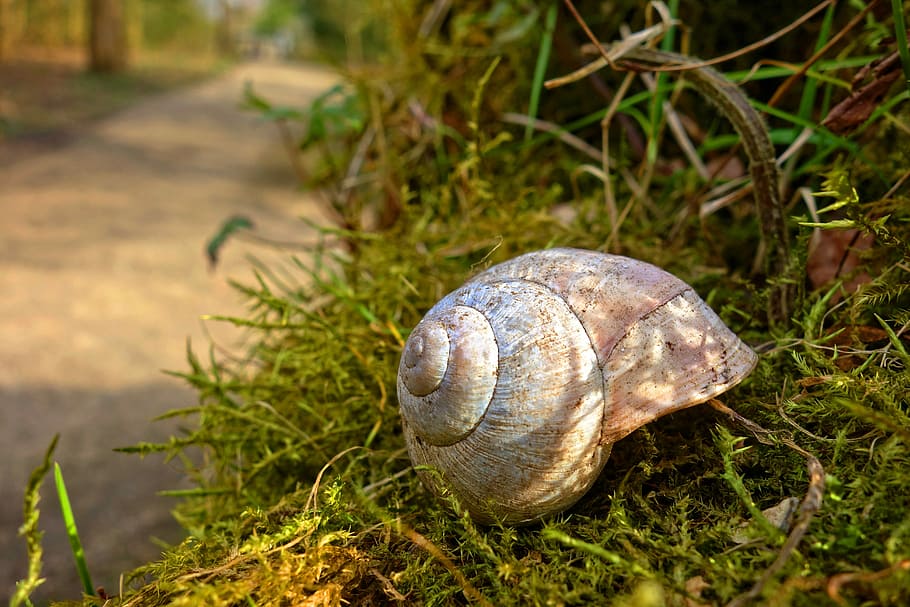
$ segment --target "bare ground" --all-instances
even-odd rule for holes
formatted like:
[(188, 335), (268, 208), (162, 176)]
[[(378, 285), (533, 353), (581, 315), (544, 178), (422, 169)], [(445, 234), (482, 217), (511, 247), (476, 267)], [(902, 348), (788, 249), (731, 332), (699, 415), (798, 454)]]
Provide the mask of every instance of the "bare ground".
[[(187, 337), (206, 355), (209, 335), (224, 344), (238, 337), (229, 327), (200, 321), (201, 314), (240, 314), (242, 303), (226, 278), (249, 279), (248, 253), (277, 265), (280, 253), (237, 243), (230, 244), (216, 273), (209, 272), (201, 250), (223, 219), (240, 212), (253, 219), (259, 231), (284, 241), (311, 242), (314, 236), (297, 217), (325, 220), (316, 203), (297, 190), (273, 126), (239, 107), (244, 81), (252, 80), (259, 94), (298, 107), (333, 83), (333, 75), (313, 68), (253, 64), (241, 66), (205, 84), (153, 97), (61, 140), (53, 149), (37, 152), (31, 147), (7, 146), (0, 156), (0, 459), (0, 599), (4, 601), (26, 572), (25, 547), (16, 532), (22, 520), (22, 494), (29, 472), (38, 464), (54, 433), (62, 435), (55, 458), (62, 466), (95, 585), (117, 593), (120, 572), (155, 558), (160, 550), (151, 538), (175, 541), (182, 535), (169, 513), (173, 503), (155, 492), (180, 486), (180, 474), (157, 457), (143, 458), (111, 452), (115, 447), (163, 439), (178, 429), (176, 422), (151, 422), (157, 414), (195, 404), (194, 392), (161, 369), (184, 370)], [(46, 582), (35, 596), (37, 600), (77, 598), (81, 591), (63, 531), (53, 485), (45, 481), (42, 492)]]

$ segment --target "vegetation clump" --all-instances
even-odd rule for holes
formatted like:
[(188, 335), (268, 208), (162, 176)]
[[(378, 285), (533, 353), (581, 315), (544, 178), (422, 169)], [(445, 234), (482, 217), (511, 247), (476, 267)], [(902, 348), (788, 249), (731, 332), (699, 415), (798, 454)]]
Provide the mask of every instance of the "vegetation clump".
[[(839, 101), (850, 98), (850, 79), (858, 67), (897, 50), (885, 43), (894, 14), (829, 5), (796, 28), (814, 35), (817, 53), (723, 75), (748, 93), (773, 144), (785, 243), (763, 229), (752, 191), (759, 186), (724, 111), (713, 111), (688, 89), (685, 65), (667, 65), (682, 76), (617, 56), (604, 68), (546, 92), (544, 78), (565, 75), (598, 58), (581, 25), (604, 37), (608, 20), (595, 2), (579, 8), (579, 20), (553, 3), (470, 3), (395, 3), (381, 7), (388, 38), (382, 67), (349, 67), (346, 87), (307, 111), (280, 111), (257, 97), (255, 106), (274, 119), (311, 129), (294, 159), (336, 212), (338, 226), (324, 228), (324, 243), (298, 262), (298, 276), (276, 275), (261, 267), (257, 284), (236, 286), (250, 304), (247, 317), (226, 319), (246, 331), (252, 347), (241, 359), (201, 359), (191, 349), (185, 379), (199, 391), (199, 407), (171, 413), (192, 420), (186, 433), (163, 445), (135, 445), (138, 452), (163, 451), (183, 461), (197, 488), (183, 492), (176, 514), (189, 533), (185, 541), (131, 574), (122, 596), (108, 598), (107, 605), (332, 605), (351, 604), (640, 605), (710, 605), (734, 602), (751, 589), (767, 605), (910, 603), (910, 352), (910, 236), (908, 91), (900, 78), (875, 100), (859, 99), (850, 110), (867, 116), (838, 134), (820, 125)], [(757, 437), (707, 405), (680, 412), (648, 425), (615, 445), (605, 472), (585, 498), (569, 511), (532, 527), (476, 526), (454, 499), (440, 503), (421, 487), (404, 450), (395, 398), (395, 375), (405, 336), (432, 304), (481, 268), (529, 250), (562, 245), (618, 252), (660, 265), (689, 283), (762, 356), (754, 373), (724, 398), (727, 405), (771, 432)], [(825, 469), (823, 504), (790, 558), (756, 587), (784, 550), (790, 519), (769, 509), (804, 497), (811, 482), (804, 458), (788, 443), (816, 456)], [(639, 39), (674, 50), (686, 12), (674, 4), (650, 14), (626, 13)], [(787, 317), (772, 315), (783, 284), (788, 288)], [(695, 36), (688, 54), (707, 55)], [(773, 272), (764, 260), (787, 253)]]

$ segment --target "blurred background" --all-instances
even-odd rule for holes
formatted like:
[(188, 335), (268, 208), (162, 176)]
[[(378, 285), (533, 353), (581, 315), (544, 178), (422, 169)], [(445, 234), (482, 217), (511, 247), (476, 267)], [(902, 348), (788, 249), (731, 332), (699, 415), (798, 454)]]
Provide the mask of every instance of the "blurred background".
[[(272, 238), (304, 247), (316, 237), (299, 219), (323, 220), (321, 204), (300, 190), (300, 180), (288, 159), (280, 130), (244, 105), (245, 86), (273, 103), (302, 108), (336, 83), (330, 64), (364, 48), (350, 39), (366, 36), (350, 3), (273, 0), (0, 0), (0, 459), (0, 601), (6, 602), (26, 570), (26, 544), (19, 534), (25, 485), (56, 433), (61, 439), (53, 459), (61, 464), (95, 584), (116, 591), (120, 572), (157, 557), (162, 543), (183, 537), (170, 512), (173, 502), (158, 492), (181, 488), (181, 474), (158, 458), (116, 453), (112, 450), (144, 441), (163, 441), (180, 429), (177, 420), (151, 421), (169, 410), (194, 406), (197, 395), (166, 370), (185, 371), (187, 340), (202, 357), (209, 356), (209, 339), (227, 350), (243, 337), (225, 323), (204, 322), (203, 314), (242, 314), (244, 302), (227, 281), (251, 279), (250, 256), (280, 268), (279, 254), (257, 242), (232, 242), (212, 269), (204, 253), (206, 243), (225, 220), (239, 214)], [(40, 503), (46, 581), (33, 596), (36, 600), (79, 598), (81, 587), (63, 529), (56, 492), (46, 478)]]

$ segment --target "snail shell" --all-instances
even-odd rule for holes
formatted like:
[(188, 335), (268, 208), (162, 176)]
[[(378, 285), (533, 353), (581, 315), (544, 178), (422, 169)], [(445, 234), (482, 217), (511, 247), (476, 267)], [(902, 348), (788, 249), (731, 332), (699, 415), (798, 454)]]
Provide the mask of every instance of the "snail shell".
[(478, 521), (528, 522), (568, 508), (584, 495), (604, 467), (613, 443), (650, 421), (671, 412), (705, 402), (740, 382), (756, 366), (756, 354), (725, 326), (689, 285), (655, 266), (629, 258), (578, 249), (561, 248), (529, 253), (490, 268), (439, 301), (414, 329), (406, 342), (400, 364), (397, 387), (405, 441), (423, 483), (439, 495), (443, 488), (426, 466), (440, 471), (445, 485)]

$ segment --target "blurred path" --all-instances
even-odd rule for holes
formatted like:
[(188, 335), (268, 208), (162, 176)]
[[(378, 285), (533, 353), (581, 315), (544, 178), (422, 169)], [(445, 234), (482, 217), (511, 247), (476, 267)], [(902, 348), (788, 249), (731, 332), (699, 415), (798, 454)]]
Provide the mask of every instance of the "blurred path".
[[(237, 338), (237, 333), (218, 323), (200, 323), (200, 314), (239, 314), (243, 309), (238, 294), (227, 285), (227, 277), (245, 280), (251, 275), (245, 254), (272, 260), (277, 253), (237, 242), (229, 243), (216, 274), (207, 270), (202, 246), (226, 217), (239, 212), (252, 218), (260, 232), (285, 241), (307, 241), (314, 237), (296, 217), (322, 218), (315, 203), (299, 192), (273, 125), (239, 108), (244, 82), (252, 80), (259, 94), (277, 102), (299, 107), (334, 83), (333, 75), (313, 68), (250, 64), (196, 87), (152, 98), (87, 129), (56, 150), (0, 166), (0, 600), (5, 605), (17, 579), (26, 576), (24, 542), (17, 536), (24, 485), (55, 433), (62, 434), (55, 458), (62, 466), (94, 583), (117, 594), (119, 573), (158, 556), (152, 537), (175, 541), (182, 536), (170, 516), (171, 500), (154, 495), (160, 489), (177, 487), (180, 476), (157, 456), (145, 459), (111, 452), (114, 447), (165, 439), (178, 424), (149, 421), (166, 410), (195, 405), (194, 393), (160, 369), (185, 370), (185, 342), (190, 336), (198, 352), (207, 357), (206, 330), (222, 342)], [(40, 600), (78, 598), (80, 587), (62, 529), (56, 494), (50, 482), (42, 487), (41, 525), (45, 532), (45, 583), (35, 596)]]

